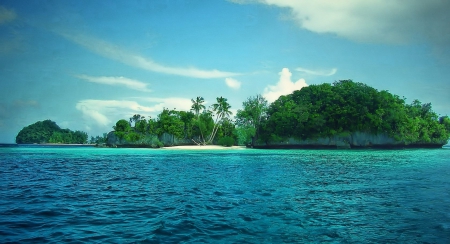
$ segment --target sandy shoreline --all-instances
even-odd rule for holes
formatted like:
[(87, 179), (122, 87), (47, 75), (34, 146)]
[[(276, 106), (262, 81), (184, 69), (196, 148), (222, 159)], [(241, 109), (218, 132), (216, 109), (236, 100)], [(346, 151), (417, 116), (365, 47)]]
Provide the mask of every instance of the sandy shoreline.
[(244, 146), (237, 146), (227, 147), (216, 145), (204, 145), (200, 146), (196, 145), (188, 145), (186, 146), (178, 146), (164, 147), (161, 149), (172, 150), (233, 150), (246, 149), (246, 147)]

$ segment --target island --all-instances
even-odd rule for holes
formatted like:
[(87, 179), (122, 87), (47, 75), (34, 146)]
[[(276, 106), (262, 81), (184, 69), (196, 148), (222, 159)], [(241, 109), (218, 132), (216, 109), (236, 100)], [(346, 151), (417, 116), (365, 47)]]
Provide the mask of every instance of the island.
[(20, 131), (16, 137), (16, 143), (19, 144), (86, 144), (88, 137), (87, 133), (82, 131), (73, 131), (69, 129), (61, 129), (54, 121), (48, 120), (40, 121), (33, 124), (29, 125), (25, 127)]
[[(243, 145), (250, 148), (414, 148), (439, 148), (448, 143), (450, 136), (450, 118), (446, 116), (439, 116), (433, 111), (430, 103), (423, 103), (415, 99), (409, 105), (404, 98), (384, 90), (380, 91), (365, 84), (348, 80), (342, 80), (331, 83), (326, 83), (305, 87), (288, 95), (281, 96), (271, 104), (261, 95), (252, 96), (242, 103), (242, 108), (232, 117), (231, 107), (226, 98), (217, 97), (216, 102), (207, 108), (203, 97), (193, 98), (190, 112), (164, 108), (155, 118), (136, 114), (128, 119), (121, 119), (116, 122), (111, 132), (103, 134), (103, 137), (91, 137), (91, 142), (100, 146), (111, 147), (156, 148), (193, 145), (199, 146), (218, 145), (229, 147)], [(87, 133), (62, 129), (52, 121), (46, 120), (37, 122), (22, 129), (16, 137), (16, 143), (87, 143)]]
[(406, 148), (410, 147), (425, 148), (439, 148), (446, 144), (450, 137), (450, 120), (447, 115), (439, 117), (432, 109), (431, 104), (415, 100), (409, 105), (405, 99), (384, 90), (380, 91), (365, 84), (346, 80), (341, 80), (330, 84), (311, 85), (279, 98), (270, 105), (262, 95), (252, 96), (245, 100), (232, 121), (229, 103), (226, 98), (218, 97), (216, 102), (206, 109), (202, 96), (192, 100), (191, 111), (182, 111), (165, 109), (155, 118), (142, 116), (137, 114), (127, 120), (123, 119), (119, 120), (107, 136), (107, 145), (114, 147), (148, 147), (157, 148), (165, 146), (196, 145), (221, 145), (225, 146), (242, 145), (253, 148)]
[(432, 148), (441, 147), (448, 142), (450, 135), (450, 120), (447, 115), (439, 117), (433, 110), (430, 103), (423, 104), (415, 99), (410, 105), (405, 102), (406, 98), (401, 98), (386, 91), (379, 91), (362, 83), (358, 83), (351, 80), (342, 80), (329, 84), (311, 85), (286, 96), (282, 96), (270, 105), (258, 127), (259, 133), (253, 138), (252, 146), (256, 148), (405, 148), (409, 147), (420, 148)]

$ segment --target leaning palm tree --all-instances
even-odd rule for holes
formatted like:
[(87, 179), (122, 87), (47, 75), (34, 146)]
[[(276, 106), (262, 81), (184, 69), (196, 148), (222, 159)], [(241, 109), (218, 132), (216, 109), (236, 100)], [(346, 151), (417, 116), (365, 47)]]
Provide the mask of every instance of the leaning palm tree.
[(227, 101), (227, 99), (222, 97), (218, 97), (217, 99), (216, 97), (217, 103), (213, 104), (212, 107), (213, 112), (215, 112), (216, 119), (214, 125), (213, 130), (210, 135), (208, 139), (207, 143), (212, 143), (217, 132), (219, 127), (219, 122), (225, 118), (230, 118), (228, 117), (233, 113), (229, 110), (231, 107)]
[(201, 122), (199, 116), (200, 112), (205, 109), (205, 106), (203, 105), (204, 101), (204, 98), (199, 96), (194, 100), (195, 99), (191, 99), (192, 103), (193, 103), (191, 107), (191, 111), (194, 111), (196, 115), (197, 120), (199, 124), (199, 128), (201, 136), (202, 142), (197, 142), (193, 139), (192, 139), (196, 144), (200, 145), (201, 143), (205, 144), (205, 142), (202, 130), (200, 124)]

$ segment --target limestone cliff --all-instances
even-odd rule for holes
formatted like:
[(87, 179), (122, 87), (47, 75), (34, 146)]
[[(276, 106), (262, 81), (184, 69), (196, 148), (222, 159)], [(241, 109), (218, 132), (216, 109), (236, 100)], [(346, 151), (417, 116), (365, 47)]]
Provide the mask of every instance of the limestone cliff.
[(253, 144), (253, 148), (409, 148), (440, 148), (447, 142), (442, 142), (442, 144), (422, 143), (415, 143), (409, 144), (403, 141), (398, 141), (384, 134), (375, 135), (362, 132), (355, 132), (344, 135), (322, 138), (304, 140), (300, 140), (292, 138), (277, 142), (268, 142), (264, 143), (255, 141)]
[(167, 147), (167, 146), (190, 145), (194, 144), (192, 140), (186, 139), (178, 139), (171, 134), (165, 133), (160, 136), (149, 135), (145, 137), (135, 141), (128, 141), (124, 138), (120, 138), (112, 131), (107, 134), (107, 141), (106, 145), (109, 147), (129, 147), (156, 148), (164, 146)]

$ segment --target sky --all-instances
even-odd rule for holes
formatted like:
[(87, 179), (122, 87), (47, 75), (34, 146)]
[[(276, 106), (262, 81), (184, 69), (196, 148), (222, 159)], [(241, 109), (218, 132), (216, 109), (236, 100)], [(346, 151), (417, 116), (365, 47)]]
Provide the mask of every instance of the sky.
[(192, 97), (203, 96), (208, 107), (220, 96), (227, 98), (234, 114), (248, 97), (262, 94), (271, 102), (305, 86), (349, 79), (405, 97), (408, 103), (415, 99), (432, 103), (434, 112), (450, 116), (450, 1), (436, 0), (333, 0), (208, 0), (114, 1), (0, 0), (0, 143), (12, 143), (22, 127), (50, 118), (63, 128), (86, 131), (92, 137), (111, 131), (117, 120), (130, 118), (134, 114), (155, 117), (164, 109), (190, 110)]

